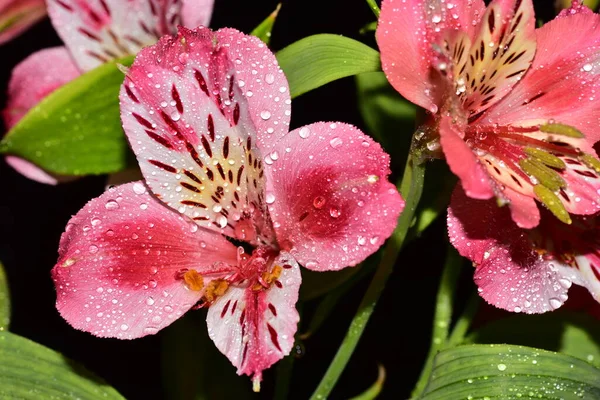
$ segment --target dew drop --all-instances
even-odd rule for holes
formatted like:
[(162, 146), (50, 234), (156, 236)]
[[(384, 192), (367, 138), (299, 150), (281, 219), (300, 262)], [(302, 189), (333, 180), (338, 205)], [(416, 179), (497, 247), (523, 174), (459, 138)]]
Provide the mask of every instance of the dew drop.
[(367, 241), (365, 237), (363, 236), (359, 236), (357, 240), (358, 244), (362, 246), (364, 246), (365, 245)]
[(306, 262), (305, 267), (311, 269), (315, 268), (319, 265), (318, 264), (317, 262), (313, 260), (310, 260)]
[(134, 182), (133, 189), (134, 193), (140, 195), (145, 193), (146, 192), (146, 188), (143, 183), (137, 182), (135, 184)]
[(593, 67), (592, 64), (586, 64), (582, 67), (583, 71), (588, 72), (592, 71)]
[(155, 301), (152, 297), (148, 297), (146, 300), (146, 304), (150, 306), (152, 306), (155, 302)]
[(267, 74), (266, 74), (264, 79), (267, 84), (273, 84), (275, 80), (275, 76), (273, 74), (269, 73)]
[(341, 214), (340, 210), (338, 208), (334, 207), (333, 206), (330, 210), (330, 216), (333, 218), (338, 218)]
[(180, 112), (174, 111), (170, 116), (173, 121), (179, 121), (181, 117), (182, 116), (178, 113)]
[(151, 288), (156, 288), (157, 286), (157, 282), (154, 280), (150, 280), (148, 283)]
[(265, 197), (265, 201), (267, 204), (271, 204), (274, 203), (275, 199), (275, 195), (272, 193), (271, 192), (267, 192)]
[(148, 206), (146, 203), (143, 203), (139, 205), (140, 209), (145, 210), (149, 207)]
[(306, 127), (299, 129), (299, 136), (304, 139), (308, 138), (310, 134), (310, 129)]
[(436, 24), (441, 22), (442, 18), (441, 15), (437, 14), (432, 17), (432, 22)]
[(130, 327), (126, 324), (122, 324), (120, 327), (121, 330), (123, 331), (127, 331), (129, 328)]
[(498, 370), (501, 371), (505, 371), (507, 367), (505, 364), (498, 364), (497, 367)]
[(260, 115), (263, 120), (267, 120), (270, 119), (271, 115), (271, 114), (268, 110), (264, 110), (262, 111), (261, 111)]
[(146, 334), (156, 334), (159, 330), (158, 328), (152, 327), (147, 327), (142, 331)]
[(332, 148), (336, 148), (340, 147), (343, 143), (342, 139), (341, 139), (338, 137), (334, 137), (334, 138), (330, 140), (330, 145)]
[(222, 206), (219, 204), (214, 204), (212, 208), (213, 212), (218, 213), (222, 210)]
[(326, 199), (322, 196), (318, 196), (313, 199), (313, 207), (317, 209), (321, 209), (325, 204), (326, 203)]
[(119, 208), (119, 204), (114, 200), (110, 200), (105, 204), (105, 208), (108, 210), (115, 210)]
[(562, 303), (558, 298), (552, 298), (548, 300), (550, 301), (549, 302), (550, 306), (554, 309), (561, 307)]
[(227, 218), (224, 216), (220, 216), (217, 218), (217, 222), (220, 227), (223, 228), (226, 226), (227, 226)]
[(88, 251), (92, 254), (94, 254), (98, 252), (98, 247), (94, 245), (90, 245)]

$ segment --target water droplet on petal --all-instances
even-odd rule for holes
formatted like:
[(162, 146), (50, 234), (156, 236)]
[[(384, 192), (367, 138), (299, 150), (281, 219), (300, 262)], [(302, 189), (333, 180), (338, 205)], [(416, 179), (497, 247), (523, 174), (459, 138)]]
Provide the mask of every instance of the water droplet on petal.
[(333, 206), (330, 210), (330, 216), (333, 218), (338, 218), (341, 214), (340, 210), (338, 208), (334, 207)]
[(582, 67), (583, 71), (588, 72), (592, 71), (593, 67), (592, 64), (586, 64)]
[(155, 301), (152, 297), (148, 297), (146, 300), (146, 304), (150, 306), (152, 306), (155, 302)]
[(227, 226), (227, 218), (224, 216), (220, 216), (217, 218), (217, 222), (220, 227), (223, 228), (226, 226)]
[(315, 268), (319, 265), (318, 264), (316, 261), (310, 260), (306, 262), (305, 267), (311, 269)]
[(269, 192), (266, 193), (265, 201), (267, 204), (271, 204), (274, 203), (275, 199), (275, 195), (273, 193)]
[(550, 300), (549, 298), (549, 303), (552, 308), (553, 309), (557, 309), (562, 306), (563, 303), (557, 298), (551, 298)]
[(262, 111), (261, 111), (260, 115), (263, 120), (267, 120), (270, 119), (271, 115), (271, 114), (268, 110), (264, 110)]
[(310, 134), (310, 129), (306, 127), (304, 127), (299, 130), (299, 136), (304, 139), (308, 138)]
[(214, 204), (212, 208), (213, 212), (218, 213), (222, 210), (222, 206), (219, 204)]
[(273, 74), (269, 73), (265, 75), (265, 81), (267, 84), (271, 84), (274, 83), (275, 79), (275, 76)]
[(98, 247), (94, 245), (90, 245), (89, 248), (89, 252), (92, 254), (94, 254), (98, 252)]
[(121, 330), (123, 331), (127, 331), (129, 328), (129, 326), (125, 324), (122, 324), (120, 327)]
[(313, 207), (317, 209), (321, 209), (325, 204), (326, 203), (326, 199), (322, 196), (318, 196), (313, 199)]
[(134, 182), (133, 189), (134, 193), (138, 194), (139, 195), (144, 194), (146, 191), (146, 187), (140, 182), (136, 182), (135, 184)]
[(357, 240), (358, 244), (362, 246), (364, 246), (365, 245), (367, 241), (365, 237), (363, 236), (359, 236)]
[(343, 140), (338, 137), (334, 137), (334, 138), (330, 140), (330, 146), (333, 148), (337, 148), (343, 144)]
[(105, 208), (108, 210), (115, 210), (119, 208), (119, 204), (114, 200), (110, 200), (105, 204)]
[(91, 221), (92, 226), (97, 226), (101, 224), (101, 220), (98, 218), (93, 218)]
[(178, 113), (180, 112), (175, 111), (170, 115), (172, 120), (175, 121), (179, 121), (181, 117), (182, 116)]

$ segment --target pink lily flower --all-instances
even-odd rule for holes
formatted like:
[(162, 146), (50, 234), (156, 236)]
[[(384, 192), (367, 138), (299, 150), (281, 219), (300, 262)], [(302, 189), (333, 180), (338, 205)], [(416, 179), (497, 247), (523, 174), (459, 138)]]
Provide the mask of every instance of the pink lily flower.
[(585, 12), (574, 10), (536, 30), (532, 0), (493, 0), (486, 9), (483, 0), (384, 0), (377, 35), (384, 70), (391, 84), (406, 98), (432, 113), (427, 126), (440, 135), (428, 148), (441, 147), (451, 170), (460, 178), (463, 189), (469, 197), (477, 199), (497, 198), (499, 204), (508, 204), (514, 221), (523, 229), (538, 226), (541, 215), (535, 200), (540, 202), (563, 222), (570, 223), (570, 214), (588, 215), (600, 211), (600, 164), (591, 146), (599, 139), (600, 108), (595, 98), (600, 86), (598, 55), (600, 44), (599, 17), (577, 3)]
[[(33, 54), (15, 67), (9, 85), (7, 106), (3, 113), (5, 125), (10, 129), (33, 107), (49, 94), (82, 74), (108, 61), (135, 54), (143, 47), (155, 43), (162, 35), (175, 33), (177, 25), (182, 24), (189, 27), (207, 25), (211, 17), (214, 0), (91, 0), (47, 0), (49, 17), (66, 46), (41, 50)], [(28, 161), (15, 156), (7, 156), (6, 162), (27, 178), (43, 183), (53, 185), (74, 178), (58, 176), (47, 172)]]
[[(274, 56), (262, 41), (232, 29), (211, 30), (201, 27), (192, 31), (181, 27), (176, 37), (165, 36), (155, 45), (142, 49), (126, 76), (120, 95), (123, 126), (146, 181), (120, 185), (88, 203), (68, 224), (60, 244), (60, 257), (52, 272), (58, 294), (57, 307), (62, 316), (76, 328), (98, 336), (130, 339), (156, 333), (196, 305), (208, 308), (207, 323), (210, 337), (237, 369), (238, 374), (250, 375), (257, 390), (264, 370), (291, 351), (299, 317), (295, 309), (301, 277), (298, 264), (315, 271), (337, 270), (357, 264), (376, 251), (392, 232), (405, 203), (389, 180), (389, 157), (378, 144), (357, 129), (344, 123), (317, 123), (288, 132), (291, 103), (287, 81)], [(234, 244), (245, 242), (245, 248)]]
[(46, 16), (45, 0), (0, 0), (0, 45), (6, 43), (19, 35)]
[(539, 226), (531, 230), (518, 228), (512, 221), (508, 210), (497, 207), (495, 201), (470, 199), (461, 188), (456, 188), (448, 214), (448, 232), (451, 242), (462, 255), (470, 259), (476, 268), (474, 278), (480, 294), (488, 303), (502, 309), (514, 312), (542, 313), (559, 308), (568, 298), (569, 288), (574, 284), (585, 287), (595, 300), (600, 302), (600, 215), (574, 217), (572, 225), (564, 225), (544, 209)]

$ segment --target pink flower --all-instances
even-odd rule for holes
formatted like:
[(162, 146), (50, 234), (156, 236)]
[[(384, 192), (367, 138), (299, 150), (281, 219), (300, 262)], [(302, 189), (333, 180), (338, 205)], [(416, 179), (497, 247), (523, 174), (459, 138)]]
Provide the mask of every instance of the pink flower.
[(391, 84), (405, 97), (434, 114), (427, 125), (439, 133), (439, 143), (451, 169), (458, 176), (467, 195), (476, 199), (497, 198), (500, 205), (508, 203), (514, 221), (522, 228), (533, 228), (539, 223), (540, 213), (535, 200), (540, 201), (566, 224), (570, 222), (570, 213), (588, 215), (600, 211), (600, 165), (591, 146), (599, 138), (600, 108), (596, 99), (600, 84), (600, 66), (598, 57), (600, 46), (600, 17), (577, 4), (565, 15), (536, 30), (532, 0), (493, 0), (486, 9), (483, 0), (384, 0), (377, 35), (384, 70)]
[(40, 20), (46, 15), (46, 8), (44, 0), (0, 0), (0, 45), (6, 43), (22, 33)]
[[(191, 27), (207, 24), (210, 19), (214, 0), (174, 0), (170, 1), (158, 0), (48, 0), (48, 12), (53, 25), (67, 46), (41, 50), (33, 54), (15, 67), (9, 84), (8, 103), (3, 113), (4, 123), (10, 129), (34, 106), (50, 93), (84, 73), (108, 61), (137, 53), (142, 47), (155, 43), (162, 35), (175, 33), (178, 23)], [(54, 184), (70, 179), (50, 174), (28, 161), (14, 156), (8, 156), (7, 163), (24, 176), (42, 183)], [(31, 0), (24, 3), (36, 3)]]
[[(177, 37), (163, 37), (158, 44), (141, 50), (126, 77), (120, 95), (123, 126), (146, 180), (117, 187), (88, 203), (69, 223), (60, 243), (60, 257), (52, 272), (58, 292), (57, 309), (73, 327), (104, 337), (135, 338), (158, 332), (197, 304), (208, 307), (207, 323), (210, 337), (242, 374), (251, 375), (256, 386), (260, 383), (262, 371), (291, 351), (299, 317), (295, 307), (301, 278), (298, 264), (317, 271), (336, 270), (355, 265), (377, 250), (393, 230), (404, 203), (394, 186), (388, 182), (389, 158), (378, 144), (354, 127), (341, 123), (317, 123), (288, 132), (291, 105), (287, 81), (271, 51), (258, 39), (228, 28), (213, 32), (206, 28), (191, 30), (180, 28)], [(235, 245), (245, 241), (245, 248)]]
[(454, 193), (448, 216), (448, 231), (451, 242), (462, 255), (470, 259), (476, 268), (474, 277), (481, 296), (492, 305), (512, 312), (541, 313), (559, 308), (568, 299), (568, 291), (573, 283), (587, 288), (596, 301), (600, 301), (600, 216), (574, 218), (572, 225), (566, 225), (557, 220), (548, 211), (543, 211), (539, 226), (531, 230), (522, 229), (515, 226), (507, 209), (500, 209), (493, 200), (475, 200), (468, 198), (460, 187)]

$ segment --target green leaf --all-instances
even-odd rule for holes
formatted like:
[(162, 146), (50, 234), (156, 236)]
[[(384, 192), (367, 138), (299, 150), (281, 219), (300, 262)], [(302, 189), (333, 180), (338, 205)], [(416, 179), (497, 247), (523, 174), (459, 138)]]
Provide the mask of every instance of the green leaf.
[(539, 347), (548, 350), (556, 351), (586, 360), (600, 368), (600, 325), (596, 319), (586, 314), (557, 312), (538, 315), (516, 315), (489, 323), (465, 339), (469, 343), (495, 343), (500, 341), (505, 343)]
[(384, 383), (386, 378), (386, 371), (383, 365), (378, 365), (378, 376), (376, 381), (364, 392), (359, 395), (352, 398), (349, 400), (372, 400), (377, 398), (383, 388)]
[(329, 34), (319, 34), (304, 38), (279, 51), (276, 55), (279, 63), (289, 82), (291, 97), (293, 98), (336, 80), (366, 72), (381, 71), (379, 55), (377, 51), (362, 43), (344, 36)]
[(271, 33), (277, 17), (281, 7), (281, 3), (279, 3), (274, 11), (262, 22), (251, 32), (251, 35), (255, 36), (262, 40), (267, 45), (270, 43)]
[(11, 309), (10, 297), (10, 293), (6, 276), (4, 269), (0, 262), (0, 332), (9, 329)]
[(237, 399), (241, 400), (253, 398), (251, 379), (246, 376), (238, 376), (235, 369), (224, 355), (220, 353), (208, 335), (205, 312), (189, 313), (178, 320), (166, 329), (163, 338), (162, 355), (163, 375), (167, 397), (171, 400), (188, 400)]
[(507, 345), (466, 345), (440, 352), (435, 358), (433, 372), (421, 400), (484, 399), (499, 399), (503, 400), (518, 399), (560, 399), (565, 400), (596, 399), (600, 398), (600, 370), (582, 360), (565, 355), (527, 347)]
[[(118, 68), (116, 62), (109, 62), (77, 78), (58, 89), (45, 98), (26, 115), (4, 138), (0, 143), (0, 152), (19, 156), (32, 162), (49, 172), (64, 175), (82, 175), (111, 173), (124, 169), (130, 162), (131, 154), (121, 126), (118, 97), (119, 90), (125, 76)], [(128, 57), (118, 62), (128, 65), (132, 63), (134, 57)]]
[(124, 399), (118, 392), (81, 366), (58, 353), (39, 344), (8, 332), (0, 332), (0, 386), (0, 399), (29, 399), (33, 400), (46, 399), (88, 399), (92, 400), (103, 399), (107, 400), (116, 399)]

